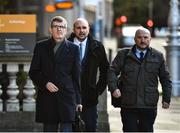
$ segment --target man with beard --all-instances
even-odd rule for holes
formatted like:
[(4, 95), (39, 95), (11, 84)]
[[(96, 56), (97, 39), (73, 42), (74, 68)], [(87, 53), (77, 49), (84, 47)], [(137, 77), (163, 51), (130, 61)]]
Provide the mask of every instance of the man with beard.
[[(94, 39), (93, 38), (89, 33), (90, 28), (88, 23), (87, 20), (86, 20), (82, 18), (78, 18), (74, 23), (73, 28), (73, 32), (70, 36), (68, 40), (72, 41), (73, 42), (77, 45), (78, 45), (80, 50), (81, 70), (81, 93), (83, 110), (82, 113), (82, 117), (85, 123), (86, 127), (86, 131), (88, 131), (95, 132), (97, 128), (97, 122), (98, 116), (97, 112), (98, 96), (101, 95), (106, 88), (107, 84), (107, 72), (109, 65), (106, 55), (104, 47), (102, 43)], [(99, 76), (97, 80), (97, 73), (99, 69)]]

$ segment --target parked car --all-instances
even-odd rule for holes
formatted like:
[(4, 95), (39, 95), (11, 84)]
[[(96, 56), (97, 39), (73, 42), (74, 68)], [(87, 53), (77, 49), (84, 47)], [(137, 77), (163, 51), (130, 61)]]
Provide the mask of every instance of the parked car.
[(126, 25), (122, 27), (121, 32), (121, 36), (119, 36), (118, 41), (118, 48), (128, 47), (133, 46), (135, 42), (134, 43), (134, 38), (136, 30), (142, 26), (127, 25)]

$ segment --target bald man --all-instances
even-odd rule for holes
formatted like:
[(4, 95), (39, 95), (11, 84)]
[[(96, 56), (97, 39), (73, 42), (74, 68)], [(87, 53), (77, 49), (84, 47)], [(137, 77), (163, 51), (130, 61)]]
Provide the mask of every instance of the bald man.
[[(96, 40), (89, 34), (90, 28), (88, 23), (87, 20), (86, 20), (82, 18), (78, 18), (74, 23), (73, 28), (73, 33), (70, 35), (69, 40), (79, 46), (80, 53), (81, 67), (81, 86), (82, 104), (83, 106), (82, 115), (86, 125), (86, 131), (91, 132), (95, 132), (97, 128), (97, 124), (98, 116), (97, 112), (98, 96), (101, 95), (106, 88), (107, 84), (107, 72), (109, 65), (106, 55), (104, 47), (102, 43)], [(97, 77), (97, 73), (99, 69), (99, 74)]]
[[(136, 31), (134, 41), (135, 39), (135, 44), (132, 48), (128, 49), (127, 48), (120, 50), (115, 58), (112, 63), (108, 72), (108, 85), (109, 89), (114, 97), (117, 98), (121, 97), (121, 118), (123, 125), (123, 132), (153, 132), (153, 126), (157, 113), (157, 104), (159, 99), (158, 84), (158, 77), (162, 86), (162, 106), (164, 109), (168, 109), (170, 104), (172, 86), (172, 82), (171, 82), (169, 73), (162, 53), (149, 46), (151, 39), (150, 31), (142, 26)], [(117, 86), (118, 78), (119, 74), (120, 76), (121, 86)]]

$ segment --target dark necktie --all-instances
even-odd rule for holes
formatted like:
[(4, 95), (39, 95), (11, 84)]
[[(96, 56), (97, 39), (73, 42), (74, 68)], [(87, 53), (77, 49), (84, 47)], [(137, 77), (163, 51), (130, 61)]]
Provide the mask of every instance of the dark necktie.
[(140, 52), (140, 59), (139, 57), (140, 61), (143, 61), (144, 55), (144, 53), (142, 52)]
[(82, 52), (82, 43), (79, 44), (80, 48), (80, 60), (81, 62), (83, 58), (82, 55), (83, 57)]

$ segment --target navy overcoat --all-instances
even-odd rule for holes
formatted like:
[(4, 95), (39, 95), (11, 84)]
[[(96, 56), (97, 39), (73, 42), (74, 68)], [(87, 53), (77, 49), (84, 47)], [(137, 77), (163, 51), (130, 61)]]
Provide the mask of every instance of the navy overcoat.
[[(78, 46), (77, 46), (65, 39), (55, 54), (53, 50), (55, 45), (55, 41), (51, 38), (37, 43), (34, 52), (30, 68), (29, 75), (32, 80), (37, 87), (37, 91), (36, 112), (36, 122), (49, 123), (65, 122), (69, 122), (74, 121), (75, 115), (75, 110), (76, 104), (80, 104), (79, 81), (79, 73), (80, 69), (79, 52)], [(47, 82), (51, 82), (55, 84), (59, 89), (59, 91), (54, 93), (49, 92), (46, 87)]]

